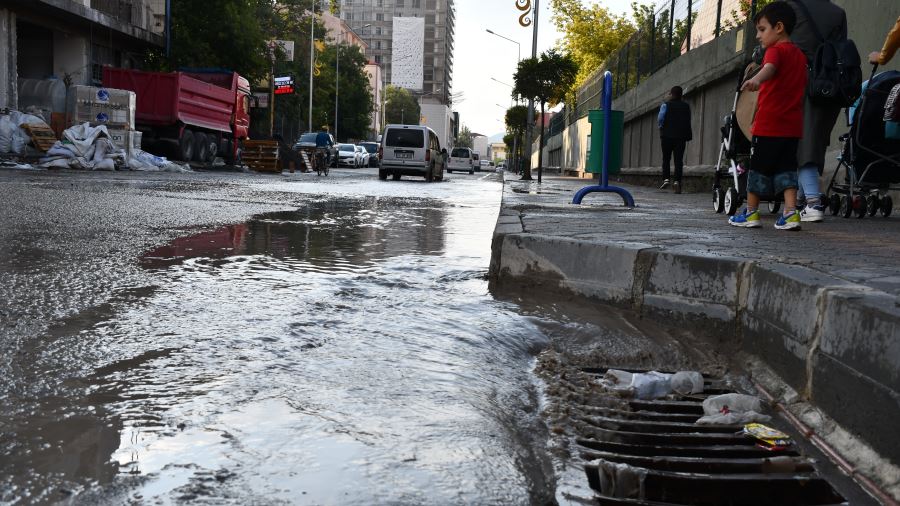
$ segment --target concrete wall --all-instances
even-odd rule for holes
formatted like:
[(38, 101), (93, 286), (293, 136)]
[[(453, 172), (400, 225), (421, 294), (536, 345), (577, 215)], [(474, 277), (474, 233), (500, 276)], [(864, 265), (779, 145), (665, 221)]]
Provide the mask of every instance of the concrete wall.
[[(679, 85), (685, 89), (685, 100), (691, 105), (694, 140), (688, 144), (685, 160), (687, 166), (710, 166), (716, 163), (719, 148), (721, 120), (732, 108), (738, 72), (746, 60), (747, 34), (740, 28), (724, 34), (716, 40), (698, 47), (677, 59), (634, 88), (614, 100), (612, 108), (625, 111), (625, 120), (623, 166), (632, 168), (661, 166), (661, 159), (657, 129), (655, 124), (658, 108), (670, 86)], [(900, 15), (900, 3), (895, 0), (869, 0), (862, 2), (847, 0), (833, 0), (847, 11), (850, 38), (854, 40), (863, 59), (871, 51), (880, 49), (887, 33)], [(585, 170), (584, 144), (572, 142), (587, 135), (581, 120), (547, 141), (544, 153), (544, 162), (546, 166), (549, 151), (562, 145), (566, 151), (564, 155), (564, 168), (580, 172)], [(848, 131), (845, 121), (839, 118), (831, 136), (831, 151), (827, 157), (827, 170), (831, 170), (831, 163), (837, 153), (839, 135)], [(900, 54), (884, 69), (900, 71)], [(532, 148), (532, 166), (537, 166), (537, 140)], [(864, 77), (868, 78), (872, 66), (863, 64)]]
[(0, 9), (0, 46), (6, 50), (0, 50), (0, 108), (17, 108), (17, 66), (16, 57), (17, 51), (16, 14), (7, 9)]
[(53, 60), (53, 73), (60, 79), (67, 75), (71, 76), (73, 84), (88, 85), (90, 80), (90, 51), (89, 40), (83, 36), (56, 31), (54, 35)]

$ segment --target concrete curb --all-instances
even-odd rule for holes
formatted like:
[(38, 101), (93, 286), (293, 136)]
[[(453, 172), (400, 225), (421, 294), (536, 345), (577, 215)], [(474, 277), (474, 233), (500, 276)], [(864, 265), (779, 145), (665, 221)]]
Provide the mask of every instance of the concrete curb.
[(502, 207), (493, 241), (490, 274), (492, 282), (573, 293), (601, 303), (637, 310), (640, 314), (688, 327), (757, 357), (803, 398), (852, 434), (873, 447), (889, 467), (900, 465), (900, 435), (895, 426), (900, 414), (900, 303), (895, 296), (804, 267), (719, 256), (674, 252), (643, 243), (590, 240), (527, 233), (522, 222), (527, 211)]

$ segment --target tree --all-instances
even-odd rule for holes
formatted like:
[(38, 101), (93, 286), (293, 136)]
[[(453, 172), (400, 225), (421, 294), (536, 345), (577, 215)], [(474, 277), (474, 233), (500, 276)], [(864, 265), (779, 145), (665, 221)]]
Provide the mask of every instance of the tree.
[(457, 138), (455, 146), (462, 147), (473, 148), (474, 141), (474, 137), (471, 131), (467, 126), (463, 125), (460, 130), (459, 134)]
[(524, 141), (523, 135), (527, 127), (527, 107), (523, 105), (516, 105), (507, 110), (505, 116), (505, 123), (508, 135), (503, 138), (508, 147), (508, 152), (512, 154), (511, 160), (516, 171), (519, 169), (519, 161)]
[[(554, 13), (552, 19), (557, 28), (564, 36), (560, 39), (559, 48), (570, 55), (580, 68), (572, 87), (580, 86), (594, 71), (600, 68), (613, 53), (621, 47), (636, 30), (635, 24), (625, 15), (616, 15), (598, 3), (585, 7), (581, 0), (551, 0), (551, 6)], [(632, 9), (636, 15), (642, 7), (633, 2)]]
[[(544, 142), (544, 123), (545, 106), (549, 104), (553, 106), (563, 101), (566, 95), (573, 87), (578, 71), (578, 65), (570, 55), (552, 49), (541, 54), (539, 59), (535, 58), (530, 58), (520, 61), (514, 77), (514, 93), (533, 100), (541, 104), (541, 130), (538, 154), (538, 178), (540, 182), (542, 169), (542, 154)], [(530, 169), (526, 163), (526, 169), (522, 179), (531, 180)]]
[(385, 88), (384, 96), (385, 103), (384, 107), (386, 124), (399, 124), (418, 125), (420, 120), (421, 112), (419, 105), (414, 96), (406, 89), (390, 85)]
[(145, 59), (148, 67), (160, 70), (171, 70), (183, 67), (220, 67), (235, 71), (248, 78), (251, 82), (266, 77), (270, 66), (267, 56), (267, 35), (262, 23), (271, 15), (272, 3), (268, 0), (220, 0), (215, 3), (215, 22), (210, 21), (210, 3), (206, 0), (173, 0), (171, 7), (172, 30), (171, 53), (167, 60), (160, 52), (150, 52)]

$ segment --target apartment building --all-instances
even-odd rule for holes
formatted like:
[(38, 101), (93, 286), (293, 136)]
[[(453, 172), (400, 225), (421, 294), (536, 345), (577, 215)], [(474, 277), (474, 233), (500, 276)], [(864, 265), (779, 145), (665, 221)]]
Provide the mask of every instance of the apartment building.
[[(421, 41), (422, 46), (419, 53), (422, 57), (421, 70), (421, 89), (418, 88), (418, 78), (410, 90), (427, 101), (451, 105), (455, 10), (453, 0), (340, 0), (340, 17), (368, 44), (367, 57), (382, 67), (382, 74), (385, 86), (397, 82), (408, 82), (392, 72), (396, 46), (408, 47), (410, 42), (419, 45), (417, 37), (411, 41), (403, 34), (404, 40), (399, 40), (394, 32), (395, 18), (421, 18), (424, 23), (424, 32)], [(416, 25), (404, 22), (398, 24), (403, 26)]]

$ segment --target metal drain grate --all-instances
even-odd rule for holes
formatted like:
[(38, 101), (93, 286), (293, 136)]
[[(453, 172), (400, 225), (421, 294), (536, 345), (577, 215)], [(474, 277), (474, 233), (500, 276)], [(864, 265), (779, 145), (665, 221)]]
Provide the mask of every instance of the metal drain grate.
[[(628, 400), (620, 407), (581, 405), (573, 420), (577, 433), (576, 441), (582, 458), (587, 461), (584, 468), (595, 499), (602, 505), (638, 505), (657, 506), (670, 505), (791, 506), (848, 504), (816, 470), (811, 459), (801, 455), (796, 444), (775, 452), (756, 446), (755, 441), (740, 434), (742, 425), (695, 425), (695, 421), (703, 415), (702, 402), (707, 396), (734, 392), (720, 380), (704, 376), (704, 394), (683, 396), (678, 400)], [(606, 368), (582, 368), (583, 373), (599, 376), (606, 372)], [(627, 369), (631, 372), (647, 372)]]

